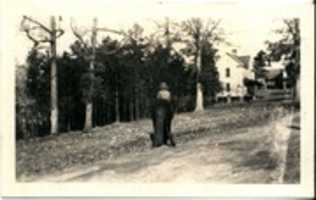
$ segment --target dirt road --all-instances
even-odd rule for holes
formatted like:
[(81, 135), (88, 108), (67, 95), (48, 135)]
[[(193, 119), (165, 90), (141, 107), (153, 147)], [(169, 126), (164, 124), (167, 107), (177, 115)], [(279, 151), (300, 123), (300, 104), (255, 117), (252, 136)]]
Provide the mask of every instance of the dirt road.
[(92, 166), (81, 167), (73, 168), (61, 174), (53, 174), (48, 176), (40, 177), (37, 181), (80, 181), (97, 182), (120, 183), (126, 182), (135, 183), (171, 182), (192, 183), (253, 183), (274, 183), (283, 181), (285, 161), (281, 158), (286, 158), (287, 150), (286, 146), (290, 135), (299, 135), (299, 131), (290, 129), (288, 125), (288, 117), (282, 119), (263, 126), (259, 126), (248, 128), (240, 128), (228, 131), (224, 134), (219, 134), (215, 135), (209, 134), (201, 138), (190, 141), (180, 145), (175, 148), (165, 146), (160, 148), (153, 149), (142, 152), (136, 152), (121, 156), (116, 159), (98, 162)]

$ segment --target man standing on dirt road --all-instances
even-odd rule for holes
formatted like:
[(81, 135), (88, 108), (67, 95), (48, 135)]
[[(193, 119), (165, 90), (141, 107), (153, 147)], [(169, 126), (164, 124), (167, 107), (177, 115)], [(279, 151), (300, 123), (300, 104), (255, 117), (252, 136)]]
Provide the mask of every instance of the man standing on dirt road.
[(173, 117), (174, 111), (174, 109), (172, 103), (172, 97), (167, 84), (165, 82), (161, 82), (159, 88), (159, 90), (156, 97), (157, 100), (154, 105), (152, 113), (152, 116), (154, 128), (154, 133), (149, 137), (151, 138), (153, 147), (158, 147), (164, 144), (167, 145), (168, 141), (169, 141), (172, 146), (176, 145), (173, 137), (171, 131), (171, 122)]

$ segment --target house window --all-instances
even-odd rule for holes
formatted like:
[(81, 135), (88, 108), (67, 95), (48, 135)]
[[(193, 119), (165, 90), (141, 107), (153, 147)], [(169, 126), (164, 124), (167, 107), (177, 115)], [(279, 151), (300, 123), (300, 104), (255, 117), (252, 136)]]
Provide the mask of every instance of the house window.
[(226, 91), (229, 92), (230, 92), (231, 88), (230, 87), (230, 83), (226, 83)]
[(230, 68), (226, 68), (226, 77), (230, 77)]

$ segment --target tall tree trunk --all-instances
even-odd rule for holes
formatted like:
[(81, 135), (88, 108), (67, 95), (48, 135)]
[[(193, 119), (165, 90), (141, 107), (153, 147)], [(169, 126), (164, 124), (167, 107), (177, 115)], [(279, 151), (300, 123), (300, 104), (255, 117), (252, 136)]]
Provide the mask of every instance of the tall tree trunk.
[(196, 106), (195, 111), (202, 111), (204, 110), (203, 103), (203, 96), (202, 87), (201, 83), (198, 82), (196, 86)]
[(140, 113), (139, 112), (139, 98), (138, 89), (136, 85), (135, 90), (135, 120), (137, 121), (139, 118)]
[(51, 127), (51, 131), (50, 129), (51, 134), (57, 134), (58, 132), (58, 98), (57, 71), (57, 66), (56, 59), (57, 55), (56, 44), (56, 23), (55, 18), (53, 15), (51, 18), (51, 32), (52, 30), (51, 37), (51, 85), (51, 113), (50, 117)]
[(71, 106), (71, 98), (68, 96), (66, 100), (67, 104), (66, 103), (67, 109), (67, 113), (65, 114), (66, 116), (66, 130), (68, 133), (71, 129), (71, 122), (72, 110), (70, 104)]
[(97, 20), (96, 17), (93, 21), (92, 33), (91, 40), (92, 51), (91, 58), (89, 66), (90, 79), (89, 94), (88, 92), (89, 96), (88, 99), (86, 103), (86, 110), (85, 119), (84, 130), (87, 131), (91, 130), (92, 126), (93, 126), (92, 122), (93, 118), (93, 97), (94, 79), (94, 71), (95, 53), (96, 40), (97, 32)]
[(134, 120), (133, 111), (133, 103), (132, 99), (129, 99), (129, 120), (132, 121)]
[(66, 128), (67, 132), (71, 131), (71, 117), (72, 116), (68, 115), (67, 123), (66, 124)]
[(300, 102), (300, 77), (297, 77), (296, 82), (295, 80), (295, 84), (293, 88), (294, 88), (294, 99), (296, 102)]
[(111, 116), (112, 111), (112, 107), (108, 104), (106, 106), (106, 117), (105, 115), (106, 118), (105, 123), (107, 124), (113, 120), (111, 118), (112, 114)]
[(87, 101), (86, 106), (85, 118), (84, 131), (88, 131), (91, 130), (92, 126), (92, 120), (93, 106), (92, 102), (88, 102)]
[(197, 69), (196, 82), (196, 104), (195, 111), (202, 111), (204, 110), (203, 101), (203, 97), (202, 86), (199, 80), (202, 64), (202, 51), (203, 50), (199, 49), (197, 55), (196, 65)]
[[(93, 109), (92, 97), (91, 96), (92, 94), (90, 92), (91, 92), (91, 88), (90, 88), (89, 95), (88, 99), (85, 106), (85, 116), (84, 131), (88, 131), (91, 130), (92, 127)], [(90, 65), (90, 69), (92, 68), (91, 65), (93, 65), (91, 61)], [(90, 87), (94, 87), (92, 86), (92, 82), (91, 81), (90, 85), (91, 83)], [(90, 73), (92, 73), (91, 71)]]
[(145, 108), (144, 104), (145, 106), (145, 104), (143, 96), (143, 94), (142, 87), (139, 91), (139, 103), (140, 117), (139, 115), (140, 119), (144, 118)]
[(119, 102), (119, 98), (118, 87), (115, 92), (115, 121), (118, 122), (120, 121), (120, 115)]

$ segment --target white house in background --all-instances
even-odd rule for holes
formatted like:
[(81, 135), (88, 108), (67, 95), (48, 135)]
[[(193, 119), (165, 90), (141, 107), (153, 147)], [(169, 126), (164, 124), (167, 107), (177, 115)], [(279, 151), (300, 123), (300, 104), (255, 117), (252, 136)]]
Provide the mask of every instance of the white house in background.
[(231, 52), (226, 52), (221, 55), (220, 56), (216, 63), (219, 73), (219, 79), (222, 85), (222, 92), (217, 94), (217, 100), (224, 98), (229, 101), (233, 98), (238, 98), (242, 99), (247, 93), (247, 89), (244, 83), (244, 79), (246, 78), (250, 79), (254, 79), (254, 73), (252, 70), (251, 61), (251, 57), (248, 55), (238, 55), (236, 50), (232, 50)]

